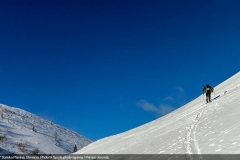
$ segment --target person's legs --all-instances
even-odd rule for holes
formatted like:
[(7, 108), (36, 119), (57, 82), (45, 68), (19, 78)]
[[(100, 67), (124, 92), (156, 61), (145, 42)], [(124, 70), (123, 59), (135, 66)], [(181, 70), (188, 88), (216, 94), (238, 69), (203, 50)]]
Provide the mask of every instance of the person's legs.
[(206, 103), (209, 103), (211, 100), (211, 96), (210, 98), (211, 94), (211, 93), (207, 91), (206, 94)]
[(209, 102), (211, 102), (211, 91), (209, 94)]

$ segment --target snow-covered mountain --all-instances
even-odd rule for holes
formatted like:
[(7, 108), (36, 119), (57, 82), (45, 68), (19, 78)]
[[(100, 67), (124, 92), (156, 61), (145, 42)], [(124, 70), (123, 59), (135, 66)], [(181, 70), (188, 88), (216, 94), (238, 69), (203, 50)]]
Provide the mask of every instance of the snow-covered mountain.
[(193, 159), (192, 155), (199, 155), (198, 159), (204, 159), (200, 156), (204, 154), (240, 154), (240, 72), (239, 72), (222, 83), (215, 87), (215, 95), (211, 94), (213, 99), (211, 103), (205, 104), (205, 102), (202, 95), (187, 104), (176, 110), (156, 120), (131, 130), (112, 136), (101, 139), (83, 148), (75, 154), (156, 154), (169, 154), (167, 155), (175, 154), (188, 155), (187, 159)]
[(92, 142), (91, 140), (77, 133), (55, 124), (40, 117), (28, 112), (21, 109), (11, 107), (1, 104), (0, 107), (0, 154), (32, 154), (36, 153), (41, 154), (67, 154), (72, 153), (76, 144), (78, 150)]

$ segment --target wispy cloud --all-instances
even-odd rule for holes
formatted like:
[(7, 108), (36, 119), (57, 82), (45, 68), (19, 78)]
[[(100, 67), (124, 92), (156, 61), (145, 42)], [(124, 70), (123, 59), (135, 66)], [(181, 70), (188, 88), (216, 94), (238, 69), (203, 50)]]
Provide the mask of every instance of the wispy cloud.
[(175, 110), (177, 108), (172, 107), (174, 106), (168, 105), (160, 105), (159, 107), (161, 115), (159, 116), (165, 115)]
[(141, 100), (137, 102), (137, 106), (140, 106), (143, 110), (157, 113), (159, 112), (159, 109), (154, 105), (150, 103), (145, 100)]
[(168, 96), (163, 99), (166, 101), (174, 101), (174, 97), (172, 96)]
[(146, 111), (155, 113), (158, 116), (162, 116), (167, 114), (171, 112), (180, 106), (184, 105), (186, 102), (185, 95), (185, 91), (183, 87), (176, 87), (176, 89), (173, 94), (169, 95), (164, 98), (163, 99), (160, 105), (157, 106), (151, 103), (144, 99), (137, 102), (136, 105), (140, 107), (144, 110)]
[(174, 102), (178, 104), (177, 105), (181, 106), (185, 104), (186, 104), (187, 101), (185, 95), (185, 91), (183, 87), (177, 87), (177, 92), (175, 94), (176, 100), (175, 101), (177, 102)]
[(183, 88), (181, 87), (177, 87), (178, 91), (182, 92), (183, 94), (185, 92)]
[(161, 105), (157, 107), (153, 104), (148, 102), (149, 101), (143, 100), (141, 100), (137, 102), (136, 105), (140, 107), (144, 110), (146, 111), (155, 113), (158, 116), (162, 116), (167, 114), (173, 111), (174, 110), (176, 109), (170, 105)]

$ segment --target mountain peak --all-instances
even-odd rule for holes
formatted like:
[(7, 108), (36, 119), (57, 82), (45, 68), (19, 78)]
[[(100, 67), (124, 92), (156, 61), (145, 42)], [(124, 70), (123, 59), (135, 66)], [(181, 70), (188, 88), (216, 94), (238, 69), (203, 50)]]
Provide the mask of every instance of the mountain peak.
[(0, 105), (0, 146), (2, 154), (29, 154), (35, 152), (42, 154), (65, 154), (72, 153), (76, 144), (77, 148), (80, 149), (85, 146), (91, 143), (91, 140), (75, 132), (60, 126), (50, 121), (44, 119), (31, 113), (18, 108), (11, 107), (1, 104)]

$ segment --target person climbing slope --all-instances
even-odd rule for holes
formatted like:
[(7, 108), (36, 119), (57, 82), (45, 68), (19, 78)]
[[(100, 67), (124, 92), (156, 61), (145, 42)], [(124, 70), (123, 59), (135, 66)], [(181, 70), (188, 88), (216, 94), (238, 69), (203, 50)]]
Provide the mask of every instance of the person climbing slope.
[(211, 94), (214, 90), (215, 89), (210, 86), (211, 85), (206, 84), (206, 85), (203, 89), (203, 93), (206, 92), (206, 103), (212, 102), (211, 101)]

